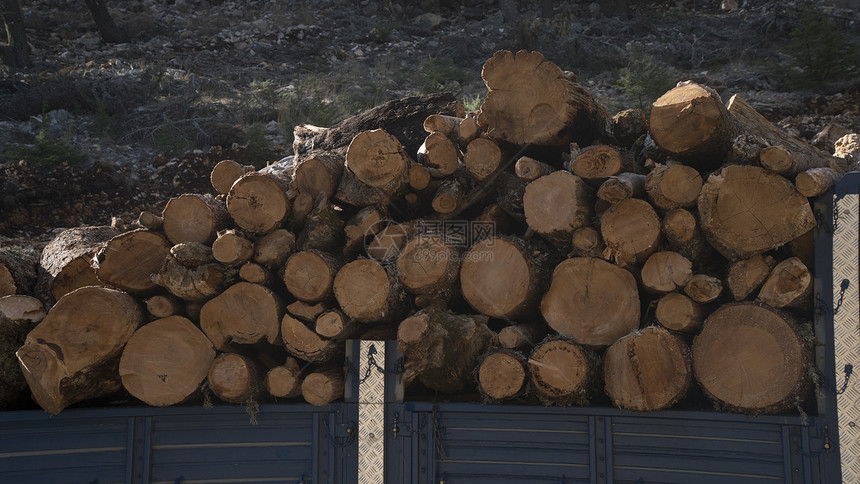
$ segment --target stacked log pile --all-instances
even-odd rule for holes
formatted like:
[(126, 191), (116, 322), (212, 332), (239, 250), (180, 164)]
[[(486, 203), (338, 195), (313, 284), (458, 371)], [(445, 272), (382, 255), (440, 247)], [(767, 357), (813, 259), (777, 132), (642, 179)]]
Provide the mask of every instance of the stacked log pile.
[(36, 403), (49, 412), (121, 389), (150, 406), (184, 403), (207, 391), (228, 403), (299, 397), (320, 406), (343, 397), (346, 339), (396, 339), (405, 359), (402, 376), (405, 385), (440, 393), (466, 393), (477, 387), (486, 401), (534, 400), (557, 405), (607, 403), (641, 412), (669, 408), (697, 387), (723, 409), (752, 413), (790, 412), (802, 405), (811, 386), (811, 234), (816, 224), (808, 199), (824, 192), (848, 169), (846, 158), (826, 155), (777, 129), (736, 95), (726, 104), (708, 87), (684, 82), (655, 101), (648, 117), (638, 109), (611, 115), (575, 79), (537, 53), (500, 51), (486, 62), (482, 74), (489, 91), (479, 113), (465, 113), (449, 94), (393, 101), (331, 127), (296, 126), (294, 155), (256, 172), (228, 160), (212, 169), (213, 194), (189, 194), (169, 200), (161, 214), (142, 213), (136, 230), (120, 233), (100, 227), (67, 230), (44, 250), (39, 284), (27, 281), (13, 264), (1, 277), (40, 287), (53, 307), (34, 329), (18, 316), (2, 316), (30, 333), (15, 332), (16, 356)]

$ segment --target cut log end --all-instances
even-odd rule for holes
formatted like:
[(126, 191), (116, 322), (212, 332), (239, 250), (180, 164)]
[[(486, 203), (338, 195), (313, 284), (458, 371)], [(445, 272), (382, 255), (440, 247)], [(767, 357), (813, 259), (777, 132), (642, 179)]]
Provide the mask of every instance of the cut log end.
[(584, 349), (573, 342), (561, 339), (557, 339), (544, 342), (536, 346), (528, 359), (531, 381), (539, 397), (547, 404), (566, 405), (573, 403), (585, 403), (593, 390), (590, 383), (593, 377), (594, 365), (593, 358), (589, 357)]
[(477, 381), (479, 390), (489, 401), (502, 401), (516, 397), (523, 392), (528, 382), (528, 375), (526, 365), (526, 358), (521, 354), (513, 351), (501, 349), (494, 349), (483, 356), (477, 368)]

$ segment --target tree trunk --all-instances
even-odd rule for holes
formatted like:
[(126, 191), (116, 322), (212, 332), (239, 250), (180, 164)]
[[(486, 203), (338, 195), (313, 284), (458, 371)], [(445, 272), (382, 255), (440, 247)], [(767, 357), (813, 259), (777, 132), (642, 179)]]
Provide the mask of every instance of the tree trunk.
[[(347, 169), (343, 172), (340, 183), (334, 198), (340, 203), (357, 207), (361, 207), (376, 206), (381, 209), (385, 209), (393, 199), (399, 197), (402, 193), (389, 194), (382, 188), (372, 187), (362, 182), (356, 177), (352, 171)], [(408, 184), (408, 169), (405, 176)]]
[(496, 318), (513, 319), (535, 315), (539, 299), (546, 285), (546, 279), (552, 264), (549, 254), (534, 247), (527, 247), (522, 240), (513, 237), (497, 236), (477, 242), (464, 254), (460, 272), (461, 292), (467, 302), (480, 313)]
[(84, 0), (98, 29), (103, 40), (108, 43), (117, 44), (128, 43), (129, 39), (128, 35), (116, 25), (107, 8), (107, 0)]
[(823, 167), (819, 168), (812, 168), (798, 174), (795, 179), (795, 185), (797, 189), (803, 196), (810, 197), (816, 197), (823, 194), (837, 183), (841, 178), (842, 174), (832, 168)]
[(0, 17), (4, 22), (6, 38), (5, 40), (7, 45), (0, 45), (0, 53), (4, 64), (13, 69), (18, 69), (32, 66), (28, 41), (24, 27), (23, 18), (20, 5), (17, 0), (4, 0), (0, 6)]
[(37, 280), (37, 269), (39, 264), (38, 253), (24, 248), (2, 247), (0, 250), (0, 297), (8, 295), (21, 294), (29, 295), (33, 293)]
[(217, 192), (224, 195), (228, 194), (230, 189), (235, 181), (242, 177), (246, 173), (252, 171), (254, 167), (244, 166), (233, 160), (228, 160), (219, 161), (213, 168), (210, 174), (210, 183)]
[(583, 149), (578, 153), (575, 154), (570, 164), (570, 171), (584, 180), (601, 182), (610, 177), (619, 174), (622, 170), (622, 162), (621, 157), (617, 150), (607, 145), (595, 145)]
[(249, 239), (236, 230), (230, 229), (221, 232), (212, 244), (212, 253), (215, 260), (229, 266), (238, 266), (252, 259), (255, 250), (253, 241)]
[(665, 294), (683, 288), (693, 276), (691, 261), (677, 252), (667, 251), (660, 251), (651, 255), (641, 268), (641, 282), (643, 287), (653, 294)]
[(255, 262), (268, 268), (280, 268), (295, 249), (295, 237), (292, 233), (285, 229), (277, 229), (256, 239), (254, 246), (254, 260)]
[(393, 271), (373, 259), (358, 259), (344, 265), (336, 275), (333, 285), (333, 292), (343, 312), (351, 318), (361, 322), (388, 322), (395, 321), (405, 315), (409, 308), (406, 293)]
[(645, 114), (641, 109), (626, 109), (615, 114), (612, 118), (612, 136), (616, 144), (624, 148), (631, 148), (638, 139), (647, 133), (647, 122)]
[(682, 340), (665, 329), (657, 326), (651, 326), (622, 337), (607, 349), (604, 360), (604, 378), (607, 392), (614, 405), (620, 408), (636, 411), (653, 411), (669, 408), (685, 396), (692, 380), (690, 349)]
[(460, 252), (457, 248), (446, 242), (445, 238), (438, 235), (418, 235), (412, 239), (403, 247), (397, 260), (397, 269), (399, 280), (408, 292), (418, 295), (438, 295), (442, 299), (448, 300), (456, 294), (459, 279), (460, 259)]
[(685, 333), (692, 333), (696, 332), (700, 329), (707, 314), (705, 307), (683, 294), (675, 292), (667, 294), (658, 300), (655, 315), (659, 323), (664, 327), (670, 330)]
[(234, 353), (223, 353), (214, 359), (208, 371), (208, 379), (209, 387), (218, 398), (229, 403), (242, 404), (255, 401), (262, 391), (261, 370), (256, 362), (245, 356)]
[(215, 349), (207, 337), (187, 318), (180, 316), (171, 316), (144, 325), (133, 334), (123, 350), (119, 365), (119, 375), (125, 388), (135, 397), (149, 405), (161, 407), (173, 405), (185, 402), (198, 393), (201, 385), (205, 380), (215, 357)]
[(807, 198), (800, 194), (789, 181), (760, 167), (734, 165), (723, 168), (720, 172), (712, 174), (703, 188), (698, 201), (701, 228), (711, 245), (725, 257), (731, 260), (745, 259), (783, 245), (813, 228), (816, 222)]
[(294, 253), (287, 260), (283, 274), (283, 280), (288, 291), (296, 298), (306, 302), (315, 303), (323, 301), (331, 296), (333, 284), (337, 273), (343, 265), (343, 261), (327, 253), (316, 250), (307, 250)]
[(497, 171), (502, 164), (502, 152), (497, 143), (487, 138), (481, 138), (479, 137), (470, 142), (467, 146), (463, 156), (463, 163), (470, 176), (479, 182), (487, 180), (491, 175)]
[(275, 230), (286, 218), (290, 210), (290, 200), (287, 193), (289, 189), (289, 179), (268, 173), (251, 172), (244, 175), (233, 184), (226, 198), (226, 207), (236, 225), (246, 231), (257, 234), (264, 234)]
[(486, 326), (487, 316), (471, 316), (454, 314), (438, 306), (430, 306), (419, 311), (401, 322), (397, 332), (398, 350), (405, 358), (403, 380), (404, 387), (408, 387), (416, 378), (428, 387), (437, 391), (448, 393), (460, 391), (473, 380), (472, 376), (478, 362), (478, 358), (490, 347), (498, 344), (497, 335)]
[(230, 222), (226, 207), (221, 201), (215, 199), (208, 195), (188, 194), (183, 194), (168, 201), (162, 213), (163, 223), (162, 229), (166, 237), (174, 244), (185, 242), (196, 242), (210, 245), (216, 238), (219, 231), (225, 229)]
[(275, 398), (295, 398), (301, 396), (302, 374), (301, 368), (298, 361), (292, 357), (288, 357), (284, 365), (274, 367), (269, 370), (266, 375), (263, 382), (266, 391)]
[(655, 207), (665, 210), (670, 210), (680, 208), (687, 208), (695, 206), (703, 185), (702, 177), (697, 170), (689, 166), (683, 165), (658, 165), (646, 176), (645, 187), (648, 197)]
[(523, 199), (523, 206), (528, 226), (561, 250), (566, 250), (570, 248), (572, 233), (578, 228), (588, 225), (594, 216), (594, 205), (593, 192), (582, 179), (565, 171), (558, 171), (530, 182), (526, 187)]
[(298, 157), (295, 166), (292, 182), (292, 187), (302, 193), (308, 194), (315, 199), (320, 195), (330, 199), (336, 193), (344, 168), (344, 160), (340, 157), (333, 154), (321, 152), (315, 152), (309, 155)]
[(332, 252), (342, 247), (344, 222), (340, 217), (339, 212), (324, 195), (319, 195), (315, 202), (313, 210), (309, 213), (304, 226), (296, 240), (296, 249), (301, 250), (307, 250), (314, 249), (323, 251)]
[(597, 138), (605, 138), (610, 125), (608, 112), (578, 82), (575, 76), (564, 72), (537, 52), (528, 52), (523, 50), (515, 54), (509, 51), (499, 51), (483, 65), (482, 77), (489, 90), (478, 115), (478, 123), (486, 127), (490, 138), (503, 140), (519, 146), (535, 145), (542, 146), (567, 147), (572, 140), (587, 145)]
[(478, 389), (488, 402), (498, 402), (515, 398), (523, 394), (527, 387), (528, 382), (527, 359), (523, 354), (509, 349), (496, 347), (491, 349), (481, 357), (477, 367), (476, 378)]
[(798, 407), (811, 387), (811, 355), (808, 336), (787, 314), (758, 303), (747, 302), (724, 305), (711, 314), (705, 322), (701, 333), (694, 339), (692, 349), (694, 375), (708, 396), (732, 410), (755, 414), (777, 413)]
[(120, 233), (114, 228), (109, 226), (95, 226), (91, 227), (79, 227), (65, 230), (59, 234), (42, 250), (37, 288), (40, 296), (49, 306), (64, 295), (75, 289), (86, 286), (101, 284), (92, 265), (93, 257), (103, 243)]
[[(233, 345), (253, 344), (264, 341), (277, 345), (281, 320), (284, 314), (284, 305), (276, 294), (266, 287), (245, 282), (239, 282), (228, 288), (223, 292), (203, 305), (200, 314), (200, 326), (219, 351), (230, 351)], [(247, 302), (254, 301), (253, 305)]]
[(15, 410), (25, 407), (30, 400), (30, 394), (26, 380), (16, 357), (16, 352), (25, 342), (27, 334), (45, 317), (45, 311), (41, 301), (32, 297), (23, 295), (8, 295), (0, 298), (0, 410)]
[(458, 150), (446, 133), (434, 131), (429, 134), (417, 152), (417, 160), (420, 165), (426, 168), (429, 173), (432, 177), (439, 178), (445, 177), (454, 173), (458, 168), (460, 163)]
[(144, 312), (135, 299), (124, 292), (97, 286), (88, 286), (76, 290), (61, 298), (41, 323), (29, 333), (24, 344), (16, 353), (35, 401), (48, 413), (55, 415), (73, 403), (109, 394), (119, 390), (121, 386), (118, 369), (121, 352), (131, 336), (144, 321)]
[(599, 364), (598, 358), (592, 353), (570, 340), (555, 338), (539, 343), (534, 349), (528, 359), (531, 383), (539, 399), (548, 405), (567, 406), (573, 404), (585, 405), (598, 386), (595, 381)]
[(344, 397), (345, 381), (341, 367), (331, 367), (317, 370), (307, 375), (304, 379), (301, 386), (301, 393), (306, 402), (315, 406), (323, 406)]
[(171, 244), (165, 237), (158, 233), (140, 229), (119, 235), (106, 242), (95, 256), (94, 264), (97, 277), (104, 283), (132, 293), (139, 293), (144, 294), (152, 291), (159, 286), (153, 281), (152, 276), (160, 271), (163, 265), (170, 254)]
[(813, 305), (812, 292), (813, 288), (812, 275), (806, 265), (798, 257), (791, 257), (781, 262), (774, 267), (758, 294), (759, 300), (775, 308), (792, 307), (803, 309), (808, 309)]
[(610, 256), (620, 265), (633, 264), (644, 260), (658, 249), (662, 236), (661, 222), (651, 205), (647, 201), (631, 198), (612, 204), (600, 218), (600, 227), (602, 236)]
[(686, 82), (670, 90), (653, 103), (650, 113), (649, 122), (650, 136), (666, 153), (698, 169), (712, 169), (721, 165), (732, 148), (732, 144), (739, 131), (734, 118), (725, 107), (719, 95), (711, 88), (691, 82)]
[(572, 258), (564, 261), (554, 269), (550, 286), (541, 303), (541, 311), (549, 326), (562, 335), (570, 337), (582, 345), (597, 347), (608, 346), (624, 335), (638, 328), (640, 323), (640, 301), (636, 281), (632, 274), (604, 260), (593, 258)]
[(624, 172), (610, 177), (600, 185), (597, 191), (597, 197), (602, 200), (612, 203), (616, 203), (629, 198), (644, 198), (646, 193), (645, 186), (646, 176), (634, 173)]
[(776, 263), (772, 256), (757, 255), (748, 259), (744, 259), (733, 263), (729, 266), (726, 278), (726, 283), (735, 300), (740, 301), (746, 299), (750, 294), (761, 286), (767, 278)]
[(281, 336), (288, 352), (298, 358), (310, 362), (327, 362), (342, 356), (344, 349), (343, 340), (332, 340), (323, 338), (304, 323), (289, 315), (285, 315), (281, 322)]

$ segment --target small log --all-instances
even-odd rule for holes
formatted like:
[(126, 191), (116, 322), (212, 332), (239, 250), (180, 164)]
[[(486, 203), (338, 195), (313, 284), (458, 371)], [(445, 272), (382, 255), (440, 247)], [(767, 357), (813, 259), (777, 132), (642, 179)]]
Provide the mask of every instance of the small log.
[(208, 379), (209, 389), (220, 399), (226, 402), (240, 404), (256, 401), (262, 390), (261, 371), (257, 363), (245, 356), (234, 353), (223, 353), (214, 359), (208, 371)]
[(27, 334), (45, 317), (45, 310), (41, 301), (33, 297), (22, 295), (7, 295), (0, 298), (0, 410), (16, 410), (26, 407), (30, 401), (30, 392), (26, 380), (17, 360), (15, 353), (25, 342)]
[(698, 224), (694, 215), (689, 210), (678, 208), (667, 212), (664, 216), (661, 227), (667, 241), (673, 245), (681, 245), (686, 244), (694, 240), (698, 233)]
[(481, 357), (477, 367), (476, 378), (478, 389), (488, 402), (499, 402), (515, 398), (523, 394), (527, 388), (528, 380), (527, 359), (523, 354), (509, 349), (496, 347), (491, 349)]
[(445, 177), (454, 173), (460, 164), (459, 155), (457, 148), (447, 134), (442, 132), (431, 132), (426, 138), (417, 153), (417, 160), (420, 165), (426, 168), (428, 172), (432, 177), (439, 178)]
[(454, 141), (455, 141), (459, 138), (458, 132), (460, 124), (463, 120), (463, 118), (437, 114), (433, 114), (424, 119), (423, 127), (426, 132), (431, 134), (437, 132), (446, 136)]
[(477, 311), (491, 317), (510, 319), (533, 316), (537, 311), (537, 305), (546, 283), (546, 277), (551, 265), (548, 253), (533, 246), (527, 247), (523, 241), (513, 237), (497, 236), (477, 242), (464, 254), (460, 272), (461, 293), (467, 302)]
[(453, 212), (459, 207), (463, 200), (465, 193), (465, 187), (462, 181), (456, 177), (443, 181), (438, 187), (432, 200), (431, 206), (436, 213), (443, 214), (449, 214)]
[(463, 119), (460, 124), (457, 131), (459, 146), (461, 150), (465, 151), (469, 143), (480, 136), (482, 134), (482, 130), (475, 116), (470, 116)]
[(798, 257), (791, 257), (781, 262), (774, 267), (758, 294), (758, 299), (774, 308), (792, 307), (807, 309), (812, 306), (812, 276), (806, 265)]
[(528, 358), (530, 378), (533, 387), (539, 399), (547, 405), (567, 406), (573, 404), (586, 404), (588, 400), (596, 389), (595, 379), (599, 361), (594, 354), (569, 340), (557, 338), (547, 340), (536, 345)]
[(473, 380), (472, 376), (480, 357), (488, 348), (497, 344), (497, 335), (486, 326), (487, 316), (472, 316), (455, 314), (438, 306), (428, 306), (400, 322), (397, 332), (398, 351), (404, 355), (403, 383), (406, 388), (417, 378), (426, 386), (437, 391), (448, 393), (460, 391)]
[(605, 251), (605, 245), (598, 230), (590, 226), (585, 226), (575, 230), (572, 235), (572, 247), (571, 254), (578, 257), (595, 257), (602, 258)]
[(329, 368), (319, 369), (307, 375), (304, 379), (301, 386), (301, 393), (306, 402), (315, 406), (324, 406), (344, 397), (345, 382), (342, 369), (333, 367)]
[(296, 298), (306, 302), (315, 303), (323, 301), (331, 296), (334, 280), (337, 273), (343, 265), (343, 261), (334, 257), (327, 253), (316, 250), (308, 250), (295, 253), (287, 259), (283, 276), (283, 280), (288, 291)]
[(301, 250), (313, 249), (332, 252), (342, 247), (344, 223), (339, 212), (325, 196), (318, 196), (313, 210), (309, 213), (303, 229), (299, 234), (296, 240), (296, 249)]
[(230, 189), (235, 181), (254, 168), (250, 166), (244, 166), (233, 160), (225, 159), (217, 163), (213, 168), (210, 174), (210, 181), (213, 188), (220, 194), (228, 194)]
[(264, 266), (254, 262), (249, 261), (240, 266), (238, 274), (240, 279), (247, 282), (255, 284), (266, 285), (272, 284), (276, 276), (268, 269)]
[(212, 251), (210, 246), (195, 242), (185, 242), (174, 245), (170, 250), (170, 256), (174, 258), (178, 263), (186, 267), (195, 267), (209, 263), (214, 262)]
[(630, 198), (623, 200), (610, 206), (603, 214), (600, 219), (600, 230), (608, 252), (611, 258), (621, 264), (630, 264), (645, 260), (649, 256), (656, 251), (662, 238), (661, 221), (650, 204), (643, 200)]
[(330, 153), (314, 152), (310, 154), (297, 157), (293, 175), (291, 187), (303, 194), (307, 194), (315, 199), (321, 195), (329, 199), (333, 197), (339, 185), (344, 167), (344, 160), (340, 157)]
[(460, 263), (460, 252), (457, 248), (446, 242), (444, 237), (437, 235), (419, 235), (408, 241), (400, 252), (396, 266), (399, 280), (410, 293), (418, 295), (431, 295), (436, 294), (445, 299), (449, 299), (453, 294), (458, 282)]
[(343, 340), (326, 339), (322, 337), (301, 321), (287, 314), (283, 318), (281, 322), (281, 336), (288, 352), (298, 358), (310, 362), (327, 362), (343, 355), (344, 345)]
[(816, 197), (823, 194), (832, 187), (840, 180), (842, 175), (838, 171), (825, 167), (819, 168), (812, 168), (798, 174), (795, 180), (795, 185), (800, 193), (804, 196), (809, 197)]
[[(204, 304), (200, 311), (200, 326), (218, 351), (229, 351), (233, 349), (232, 345), (253, 344), (264, 341), (273, 344), (278, 342), (281, 319), (284, 314), (284, 306), (279, 296), (265, 286), (243, 282), (238, 282)], [(254, 304), (247, 303), (254, 300)]]
[(387, 322), (394, 321), (405, 315), (408, 310), (408, 304), (405, 291), (391, 268), (384, 266), (375, 260), (369, 259), (358, 259), (344, 265), (338, 272), (333, 282), (333, 292), (343, 312), (351, 318), (361, 322)]
[(123, 350), (119, 365), (119, 375), (126, 390), (132, 395), (148, 405), (161, 407), (184, 403), (199, 392), (201, 385), (205, 380), (215, 357), (215, 349), (206, 336), (189, 320), (181, 316), (170, 316), (144, 325), (133, 334)]
[(750, 258), (737, 261), (730, 264), (727, 272), (726, 283), (735, 300), (740, 301), (745, 299), (763, 284), (772, 269), (776, 264), (775, 260), (770, 256), (757, 255)]
[(491, 175), (497, 171), (502, 164), (502, 152), (498, 145), (490, 139), (486, 138), (476, 138), (469, 143), (463, 155), (463, 163), (470, 176), (479, 182), (487, 180)]
[(409, 180), (408, 182), (410, 187), (416, 190), (424, 190), (429, 186), (432, 179), (431, 175), (427, 168), (424, 165), (415, 163), (411, 166), (408, 174)]
[(697, 170), (689, 166), (683, 165), (663, 165), (659, 164), (646, 176), (645, 187), (649, 199), (655, 206), (664, 210), (670, 210), (678, 208), (687, 208), (695, 206), (703, 185), (702, 177)]
[(638, 328), (640, 323), (639, 294), (635, 278), (629, 272), (601, 259), (591, 258), (572, 258), (564, 261), (555, 268), (549, 288), (541, 301), (541, 312), (550, 327), (562, 335), (571, 337), (581, 344), (595, 347), (608, 346), (620, 337)]
[(152, 291), (159, 286), (152, 280), (152, 275), (158, 273), (170, 253), (171, 244), (163, 235), (143, 229), (139, 229), (119, 235), (106, 242), (95, 256), (94, 263), (97, 277), (106, 284), (134, 293), (146, 293)]
[(305, 322), (313, 322), (322, 314), (327, 311), (327, 307), (322, 303), (313, 304), (302, 301), (296, 301), (286, 306), (286, 309), (289, 314)]
[(685, 396), (692, 380), (691, 353), (686, 343), (666, 330), (658, 326), (651, 326), (622, 337), (607, 349), (604, 359), (604, 378), (607, 393), (616, 407), (636, 411), (653, 411), (669, 408)]
[(148, 313), (156, 319), (161, 319), (176, 315), (180, 315), (184, 309), (184, 303), (178, 298), (169, 294), (161, 294), (147, 298), (144, 302)]
[(612, 203), (616, 203), (629, 198), (642, 198), (646, 195), (645, 187), (646, 175), (634, 174), (636, 173), (623, 172), (608, 178), (601, 184), (597, 191), (597, 197), (602, 200)]
[(702, 304), (713, 302), (719, 297), (722, 292), (722, 283), (719, 278), (703, 274), (694, 274), (684, 287), (685, 294), (695, 301)]
[(692, 350), (694, 375), (706, 394), (730, 410), (755, 414), (777, 413), (800, 406), (811, 388), (811, 353), (808, 347), (807, 338), (798, 323), (785, 313), (758, 303), (744, 302), (724, 305), (711, 314), (705, 322), (702, 331), (693, 341)]
[(250, 260), (254, 255), (255, 248), (254, 242), (249, 239), (236, 230), (231, 229), (220, 232), (217, 238), (212, 244), (211, 251), (215, 260), (229, 266), (235, 266), (240, 265)]
[(698, 331), (701, 327), (707, 314), (704, 306), (694, 301), (684, 294), (674, 292), (665, 295), (658, 300), (655, 315), (659, 323), (664, 327), (670, 330), (685, 333), (693, 333)]
[(254, 245), (254, 261), (259, 264), (271, 268), (282, 266), (295, 249), (295, 237), (292, 233), (285, 229), (277, 229), (256, 239)]
[(693, 276), (692, 265), (691, 261), (679, 253), (671, 251), (660, 251), (650, 255), (642, 267), (640, 276), (643, 287), (652, 294), (665, 294), (684, 287)]
[(189, 194), (183, 194), (168, 201), (162, 212), (163, 225), (162, 230), (164, 234), (174, 245), (184, 242), (196, 242), (210, 245), (216, 238), (218, 232), (226, 228), (230, 222), (228, 213), (223, 201), (215, 199), (209, 195)]
[(263, 383), (266, 390), (270, 395), (276, 398), (295, 398), (301, 396), (302, 372), (299, 363), (295, 358), (287, 357), (285, 364), (271, 368), (264, 377)]
[(501, 50), (485, 63), (482, 72), (482, 77), (489, 90), (478, 115), (478, 123), (486, 128), (490, 138), (503, 140), (519, 146), (531, 145), (565, 147), (573, 140), (585, 145), (598, 138), (605, 138), (610, 125), (608, 112), (578, 82), (575, 75), (564, 72), (554, 64), (545, 60), (540, 53), (521, 50), (515, 54), (510, 51)]
[(526, 221), (530, 228), (561, 249), (566, 250), (570, 248), (571, 238), (573, 231), (589, 224), (594, 216), (593, 206), (594, 206), (593, 192), (582, 179), (565, 171), (558, 171), (532, 181), (526, 187), (523, 202)]
[(355, 336), (364, 329), (359, 324), (351, 320), (339, 310), (335, 309), (321, 313), (316, 319), (314, 327), (315, 332), (324, 338), (342, 340), (349, 339)]
[(227, 267), (219, 263), (206, 263), (196, 266), (190, 266), (183, 264), (175, 257), (168, 255), (157, 273), (152, 276), (152, 281), (165, 289), (173, 295), (187, 301), (204, 301), (218, 295), (230, 284), (235, 273), (230, 271)]
[(8, 295), (21, 294), (32, 294), (37, 280), (37, 268), (39, 264), (39, 258), (38, 253), (28, 249), (12, 247), (2, 247), (0, 250), (0, 297)]
[(51, 305), (64, 295), (80, 287), (102, 284), (92, 266), (92, 259), (103, 243), (119, 234), (115, 228), (108, 226), (94, 226), (90, 227), (79, 227), (65, 230), (60, 233), (46, 245), (42, 251), (39, 263), (40, 267), (37, 286), (40, 297)]
[(649, 130), (650, 136), (660, 148), (671, 156), (699, 169), (710, 169), (719, 166), (723, 161), (739, 131), (734, 118), (723, 104), (719, 95), (712, 88), (688, 81), (680, 84), (663, 95), (653, 103), (649, 117)]
[(135, 299), (125, 292), (98, 286), (87, 286), (68, 293), (57, 302), (46, 317), (27, 336), (25, 343), (16, 353), (22, 370), (36, 402), (48, 413), (55, 415), (71, 404), (112, 393), (121, 388), (118, 366), (122, 350), (136, 329), (144, 323), (144, 312)]
[(284, 176), (279, 176), (271, 173), (251, 172), (244, 175), (233, 184), (226, 198), (226, 207), (236, 225), (243, 230), (256, 234), (265, 234), (277, 228), (286, 218), (289, 213), (291, 204), (288, 194), (289, 188), (289, 179)]
[(383, 214), (375, 207), (364, 207), (348, 220), (344, 227), (344, 232), (345, 240), (343, 248), (343, 255), (347, 257), (351, 257), (361, 250), (365, 249), (365, 244), (381, 230), (386, 225)]
[(163, 218), (160, 216), (148, 211), (142, 211), (139, 215), (137, 222), (139, 226), (148, 230), (155, 231), (161, 231), (163, 226)]
[(712, 174), (702, 189), (698, 202), (701, 229), (712, 246), (729, 260), (741, 260), (778, 247), (814, 228), (816, 222), (807, 198), (800, 194), (790, 182), (781, 176), (769, 172), (760, 167), (732, 165)]
[(350, 143), (346, 153), (346, 166), (355, 176), (357, 180), (373, 188), (380, 188), (386, 194), (391, 195), (401, 192), (408, 182), (408, 169), (412, 163), (398, 139), (382, 129), (377, 129), (360, 132)]
[(794, 168), (794, 163), (792, 155), (790, 151), (781, 146), (769, 146), (762, 149), (759, 153), (759, 161), (761, 166), (775, 173), (789, 176)]
[(532, 346), (545, 337), (547, 332), (545, 325), (534, 323), (517, 323), (504, 327), (499, 332), (499, 341), (502, 346), (509, 349), (515, 349), (527, 346)]
[(518, 160), (515, 166), (515, 172), (518, 177), (526, 181), (532, 181), (538, 178), (556, 171), (555, 168), (547, 164), (526, 156), (522, 156)]
[(622, 170), (622, 160), (619, 152), (610, 146), (604, 145), (595, 145), (583, 149), (574, 155), (570, 163), (570, 171), (581, 178), (588, 181), (597, 181), (601, 182), (610, 177), (619, 174)]
[(619, 112), (612, 117), (611, 131), (613, 138), (618, 145), (627, 148), (631, 147), (641, 137), (647, 133), (647, 122), (645, 114), (641, 109), (628, 109)]

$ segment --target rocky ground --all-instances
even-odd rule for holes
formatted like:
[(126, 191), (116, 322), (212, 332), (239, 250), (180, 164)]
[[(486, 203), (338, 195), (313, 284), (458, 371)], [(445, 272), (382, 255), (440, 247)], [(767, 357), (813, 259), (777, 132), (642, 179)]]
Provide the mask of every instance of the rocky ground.
[[(804, 12), (818, 12), (833, 27), (820, 30), (842, 32), (850, 55), (860, 36), (860, 14), (843, 1), (739, 1), (739, 7), (725, 11), (718, 0), (651, 2), (561, 2), (547, 12), (532, 10), (525, 1), (514, 16), (492, 0), (389, 2), (290, 1), (136, 0), (109, 3), (115, 20), (133, 39), (128, 44), (105, 44), (80, 0), (22, 1), (34, 66), (21, 72), (0, 71), (0, 244), (43, 244), (59, 229), (86, 224), (131, 223), (142, 209), (159, 211), (170, 197), (186, 192), (211, 192), (207, 175), (216, 161), (229, 158), (260, 166), (289, 154), (293, 125), (305, 122), (325, 126), (387, 100), (418, 93), (451, 90), (466, 104), (476, 108), (485, 92), (480, 76), (482, 63), (498, 49), (535, 49), (566, 70), (572, 70), (610, 111), (646, 106), (679, 80), (691, 79), (711, 85), (725, 97), (738, 92), (766, 116), (788, 130), (811, 141), (829, 124), (831, 135), (816, 139), (821, 149), (831, 149), (835, 134), (860, 131), (860, 88), (838, 65), (822, 79), (811, 77), (824, 67), (806, 65), (796, 47), (797, 39), (811, 41), (813, 56), (842, 59), (843, 52), (813, 50), (828, 41), (798, 34), (809, 21)], [(50, 147), (36, 153), (31, 147)]]

